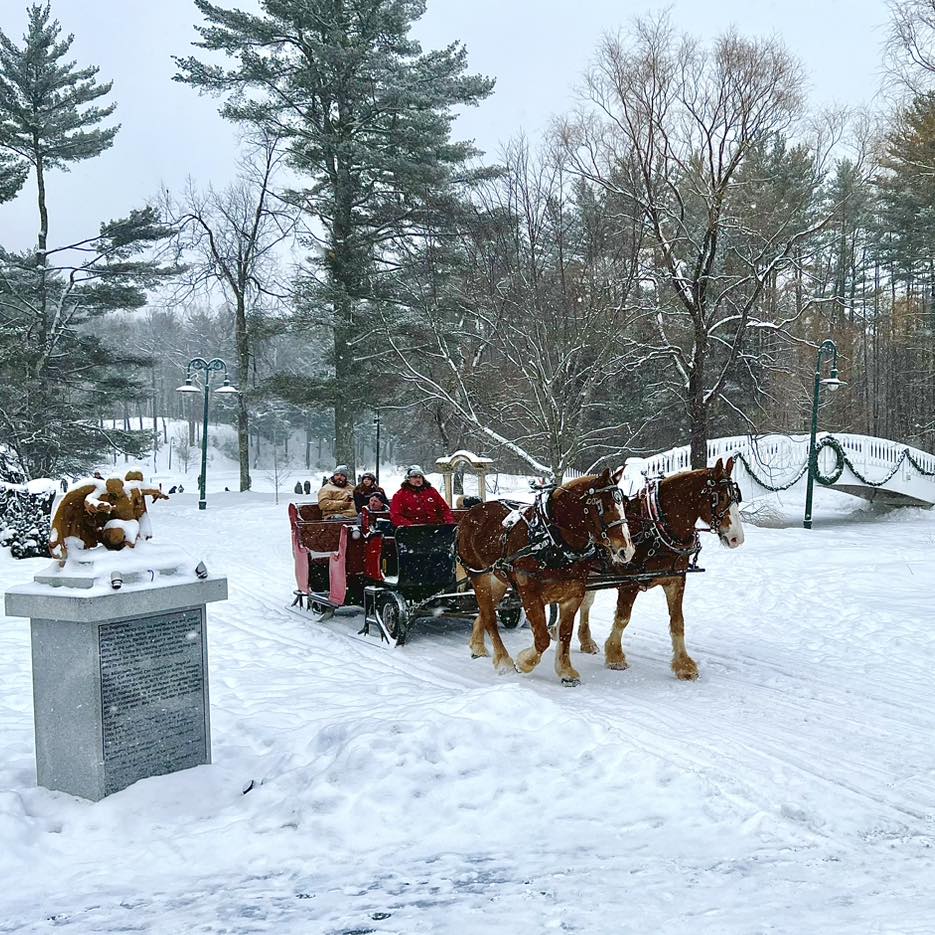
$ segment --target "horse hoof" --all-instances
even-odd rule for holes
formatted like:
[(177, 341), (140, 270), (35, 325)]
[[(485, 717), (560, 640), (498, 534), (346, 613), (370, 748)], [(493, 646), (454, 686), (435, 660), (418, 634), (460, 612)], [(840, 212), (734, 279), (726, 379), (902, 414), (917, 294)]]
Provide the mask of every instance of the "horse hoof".
[(518, 671), (519, 671), (511, 658), (508, 658), (495, 664), (495, 670), (499, 675), (503, 675)]
[(528, 649), (522, 651), (517, 658), (516, 663), (518, 670), (523, 673), (527, 673), (531, 671), (537, 666), (542, 656), (534, 650)]
[(580, 678), (561, 678), (561, 684), (565, 687), (578, 687), (581, 683)]
[(677, 663), (673, 663), (673, 671), (678, 679), (684, 681), (695, 681), (699, 676), (699, 672), (697, 664), (690, 658), (681, 660)]
[(582, 653), (595, 655), (599, 653), (599, 646), (592, 640), (580, 644), (580, 650)]
[(616, 670), (620, 671), (628, 669), (629, 665), (627, 661), (623, 660), (619, 661), (607, 661), (605, 664), (606, 668), (612, 670)]

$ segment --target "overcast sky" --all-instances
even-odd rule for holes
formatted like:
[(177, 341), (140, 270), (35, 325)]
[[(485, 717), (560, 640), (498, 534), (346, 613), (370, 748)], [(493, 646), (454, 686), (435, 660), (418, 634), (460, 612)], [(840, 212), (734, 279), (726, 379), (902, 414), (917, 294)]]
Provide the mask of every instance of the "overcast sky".
[[(429, 0), (427, 14), (416, 29), (424, 47), (438, 47), (458, 38), (468, 46), (470, 69), (497, 78), (494, 95), (458, 121), (459, 136), (475, 139), (481, 148), (495, 155), (500, 144), (522, 130), (533, 140), (548, 126), (552, 116), (573, 107), (576, 86), (603, 32), (623, 29), (634, 16), (670, 7), (673, 22), (686, 32), (711, 38), (732, 25), (745, 35), (778, 35), (804, 64), (809, 77), (812, 105), (841, 104), (859, 106), (871, 103), (877, 91), (888, 12), (882, 0), (540, 0)], [(101, 80), (113, 80), (121, 129), (113, 147), (102, 156), (76, 166), (70, 173), (54, 172), (49, 179), (50, 244), (64, 243), (95, 230), (100, 220), (122, 216), (164, 187), (177, 192), (190, 174), (200, 184), (225, 185), (234, 172), (237, 155), (236, 131), (216, 115), (217, 102), (173, 81), (172, 54), (189, 54), (198, 13), (190, 0), (53, 0), (53, 13), (76, 38), (72, 51), (79, 65), (99, 64)], [(0, 207), (0, 244), (17, 250), (31, 246), (37, 237), (34, 181), (15, 202)], [(25, 26), (25, 1), (0, 0), (0, 28), (20, 45)], [(255, 8), (255, 0), (219, 1), (222, 5)]]

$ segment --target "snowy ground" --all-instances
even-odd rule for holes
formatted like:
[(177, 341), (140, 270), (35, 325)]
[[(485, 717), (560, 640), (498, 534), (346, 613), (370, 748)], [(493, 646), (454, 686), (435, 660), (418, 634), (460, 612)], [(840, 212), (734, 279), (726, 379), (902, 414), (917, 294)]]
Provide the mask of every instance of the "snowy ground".
[[(465, 623), (437, 621), (417, 630), (410, 644), (392, 652), (353, 637), (359, 617), (317, 624), (285, 611), (293, 584), (286, 510), (267, 493), (213, 495), (199, 514), (194, 487), (152, 510), (157, 539), (178, 542), (230, 578), (231, 600), (209, 606), (213, 765), (144, 781), (96, 804), (36, 787), (34, 774), (28, 622), (0, 617), (0, 932), (465, 933), (875, 933), (935, 932), (935, 707), (932, 696), (932, 571), (935, 512), (869, 512), (843, 495), (820, 491), (815, 530), (748, 528), (746, 546), (732, 553), (707, 541), (701, 560), (708, 572), (691, 580), (686, 599), (686, 640), (703, 673), (697, 683), (678, 683), (671, 674), (664, 602), (658, 591), (641, 597), (625, 642), (631, 667), (626, 673), (604, 670), (599, 657), (574, 655), (584, 683), (577, 689), (561, 689), (548, 658), (532, 676), (496, 676), (489, 661), (469, 659)], [(0, 589), (29, 579), (44, 561), (15, 562), (0, 552)], [(613, 598), (603, 594), (594, 610), (596, 637), (607, 634)], [(530, 642), (527, 629), (505, 635), (513, 653)]]

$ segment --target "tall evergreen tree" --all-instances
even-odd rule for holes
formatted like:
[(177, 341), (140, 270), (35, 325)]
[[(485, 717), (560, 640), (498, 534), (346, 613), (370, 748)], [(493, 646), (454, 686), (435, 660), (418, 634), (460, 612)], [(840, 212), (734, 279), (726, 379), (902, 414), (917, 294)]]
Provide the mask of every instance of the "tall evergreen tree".
[(92, 419), (101, 409), (85, 410), (92, 388), (95, 400), (126, 396), (136, 391), (133, 367), (144, 361), (96, 339), (84, 327), (91, 319), (113, 310), (138, 308), (146, 302), (146, 290), (172, 269), (151, 260), (147, 250), (170, 233), (149, 208), (131, 212), (127, 217), (101, 224), (97, 233), (67, 246), (51, 246), (45, 175), (52, 169), (67, 170), (72, 163), (97, 156), (111, 145), (119, 127), (100, 127), (116, 105), (94, 104), (110, 92), (111, 83), (96, 84), (97, 66), (79, 68), (66, 58), (74, 37), (60, 39), (61, 29), (47, 5), (31, 5), (22, 48), (0, 31), (0, 151), (16, 176), (6, 189), (15, 190), (17, 180), (35, 172), (39, 223), (36, 249), (18, 255), (0, 249), (0, 432), (23, 466), (31, 476), (82, 470), (111, 445), (139, 452), (141, 440), (128, 433), (106, 431)]
[(262, 0), (260, 16), (195, 0), (208, 25), (199, 27), (201, 49), (224, 52), (234, 61), (225, 68), (191, 57), (177, 60), (180, 80), (227, 98), (221, 112), (231, 120), (258, 125), (284, 137), (292, 165), (310, 183), (293, 197), (313, 216), (312, 230), (321, 230), (322, 255), (309, 272), (305, 311), (308, 324), (331, 327), (333, 375), (328, 394), (335, 411), (336, 459), (354, 464), (354, 415), (368, 397), (355, 363), (355, 344), (369, 328), (367, 304), (381, 251), (400, 232), (418, 235), (436, 214), (439, 196), (462, 173), (465, 162), (477, 153), (471, 145), (450, 139), (455, 107), (476, 104), (492, 91), (493, 81), (466, 73), (466, 50), (456, 42), (439, 51), (424, 52), (409, 31), (425, 11), (425, 0)]
[(0, 146), (25, 160), (35, 170), (40, 221), (35, 262), (39, 268), (45, 265), (49, 226), (45, 180), (47, 171), (54, 168), (67, 169), (71, 163), (95, 157), (111, 146), (120, 126), (104, 127), (97, 126), (115, 110), (115, 102), (101, 107), (93, 103), (110, 93), (112, 82), (96, 84), (97, 66), (76, 69), (76, 62), (64, 60), (74, 40), (73, 34), (60, 41), (61, 25), (51, 18), (50, 5), (33, 4), (27, 9), (28, 24), (22, 49), (0, 31)]

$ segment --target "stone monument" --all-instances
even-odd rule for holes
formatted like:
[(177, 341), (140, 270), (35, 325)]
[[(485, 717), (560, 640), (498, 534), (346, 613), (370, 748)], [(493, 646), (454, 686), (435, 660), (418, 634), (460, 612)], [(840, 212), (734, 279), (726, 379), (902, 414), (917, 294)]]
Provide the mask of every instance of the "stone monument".
[(126, 550), (115, 551), (104, 547), (82, 548), (73, 538), (66, 560), (53, 563), (30, 583), (9, 589), (5, 596), (5, 614), (30, 618), (37, 776), (40, 785), (96, 801), (141, 779), (211, 762), (206, 626), (206, 603), (227, 598), (227, 578), (210, 575), (204, 565), (172, 547), (128, 538)]

